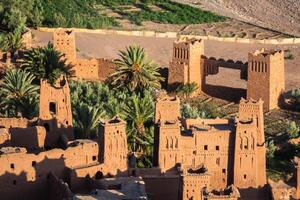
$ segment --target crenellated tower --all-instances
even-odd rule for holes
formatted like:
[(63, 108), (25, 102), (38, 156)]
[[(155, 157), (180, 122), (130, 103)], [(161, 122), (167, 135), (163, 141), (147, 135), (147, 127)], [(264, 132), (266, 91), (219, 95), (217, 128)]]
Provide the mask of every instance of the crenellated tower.
[(240, 102), (239, 111), (239, 116), (237, 120), (236, 129), (235, 147), (234, 172), (234, 185), (239, 188), (244, 189), (252, 187), (252, 188), (256, 188), (263, 187), (266, 183), (266, 153), (264, 141), (263, 112), (263, 104), (262, 100), (255, 101), (251, 99), (249, 100), (242, 99)]
[(204, 41), (195, 39), (181, 38), (173, 43), (173, 51), (172, 60), (170, 63), (169, 69), (168, 84), (172, 89), (176, 88), (178, 85), (182, 84), (191, 83), (195, 82), (201, 91), (203, 73), (201, 71), (200, 64), (201, 60), (201, 56), (204, 55)]
[(117, 117), (112, 118), (112, 119), (101, 122), (100, 127), (99, 136), (100, 150), (99, 159), (100, 163), (104, 163), (105, 167), (108, 171), (105, 173), (110, 173), (111, 175), (115, 175), (119, 172), (123, 172), (127, 170), (128, 167), (127, 162), (128, 150), (127, 145), (126, 126), (126, 122), (121, 119)]
[(64, 54), (64, 58), (66, 59), (67, 63), (75, 63), (76, 61), (76, 51), (75, 38), (75, 34), (73, 30), (69, 30), (60, 28), (57, 29), (56, 28), (53, 34), (53, 40), (54, 48)]
[(248, 72), (247, 95), (248, 100), (251, 98), (257, 100), (261, 98), (264, 102), (264, 110), (270, 110), (278, 107), (281, 100), (281, 97), (285, 89), (285, 82), (284, 59), (284, 51), (269, 51), (262, 49), (248, 54)]
[(173, 97), (167, 96), (169, 95), (164, 95), (164, 96), (157, 98), (155, 106), (155, 123), (159, 122), (160, 121), (174, 121), (179, 120), (180, 116), (180, 100), (177, 96)]

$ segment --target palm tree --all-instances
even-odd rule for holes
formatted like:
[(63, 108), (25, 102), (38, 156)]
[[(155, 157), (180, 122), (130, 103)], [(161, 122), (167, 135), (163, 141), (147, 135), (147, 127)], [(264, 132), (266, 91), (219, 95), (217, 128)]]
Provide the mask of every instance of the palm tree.
[(114, 62), (117, 66), (116, 70), (110, 77), (112, 81), (112, 85), (119, 87), (127, 87), (131, 91), (140, 91), (144, 89), (160, 89), (160, 83), (163, 79), (158, 71), (159, 69), (157, 65), (147, 59), (146, 54), (144, 49), (139, 46), (128, 46), (125, 51), (120, 51), (119, 56), (121, 57)]
[(22, 36), (20, 32), (18, 31), (13, 31), (15, 32), (10, 32), (3, 35), (0, 39), (0, 47), (3, 52), (10, 52), (12, 58), (14, 57), (16, 52), (24, 46), (23, 42), (22, 41)]
[(73, 111), (74, 119), (74, 126), (75, 130), (79, 137), (87, 138), (89, 139), (92, 137), (96, 136), (98, 133), (98, 125), (102, 116), (103, 116), (103, 112), (100, 108), (96, 107), (89, 106), (85, 104), (81, 103), (75, 107), (75, 110)]
[(140, 95), (133, 95), (129, 100), (124, 108), (124, 115), (128, 124), (128, 132), (127, 130), (129, 146), (131, 147), (132, 151), (137, 152), (143, 153), (147, 149), (147, 145), (149, 145), (149, 142), (147, 142), (148, 137), (147, 133), (149, 133), (148, 129), (150, 124), (152, 124), (154, 113), (154, 103), (152, 97), (149, 93), (145, 93), (143, 97)]
[(33, 79), (34, 81), (34, 76), (29, 73), (19, 69), (11, 69), (7, 70), (3, 81), (0, 85), (1, 89), (1, 95), (4, 97), (1, 103), (9, 107), (14, 109), (14, 116), (20, 115), (22, 117), (32, 117), (33, 114), (30, 112), (28, 112), (28, 108), (33, 107), (37, 105), (37, 91), (39, 90), (38, 86), (32, 84)]
[(193, 83), (189, 83), (180, 85), (176, 90), (177, 94), (180, 96), (181, 96), (185, 99), (189, 98), (198, 88), (197, 84), (194, 81)]
[(62, 75), (69, 76), (73, 75), (74, 71), (73, 72), (72, 67), (70, 64), (66, 64), (66, 60), (63, 59), (63, 54), (56, 50), (54, 48), (53, 44), (49, 43), (46, 47), (42, 47), (34, 48), (25, 53), (23, 62), (22, 67), (26, 70), (34, 74), (37, 79), (47, 79), (50, 84), (54, 84), (57, 79)]

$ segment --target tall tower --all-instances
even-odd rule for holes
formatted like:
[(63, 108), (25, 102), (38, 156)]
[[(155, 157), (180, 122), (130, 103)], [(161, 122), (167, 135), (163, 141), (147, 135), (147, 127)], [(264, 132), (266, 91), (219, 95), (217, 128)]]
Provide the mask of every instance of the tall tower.
[(239, 118), (237, 119), (236, 132), (235, 144), (234, 179), (234, 185), (241, 189), (245, 189), (250, 187), (255, 188), (263, 187), (266, 183), (266, 160), (265, 156), (266, 152), (264, 142), (263, 115), (263, 103), (261, 100), (255, 101), (251, 99), (247, 100), (242, 99), (240, 103), (239, 110)]
[(191, 39), (187, 38), (179, 39), (173, 43), (173, 52), (172, 61), (170, 62), (168, 80), (168, 85), (173, 89), (177, 87), (178, 85), (182, 84), (191, 83), (195, 82), (200, 90), (201, 90), (203, 75), (200, 68), (201, 55), (204, 55), (204, 40)]
[(159, 122), (160, 121), (174, 121), (179, 120), (180, 114), (180, 100), (177, 96), (175, 97), (170, 97), (167, 95), (160, 97), (156, 100), (155, 109), (155, 123)]
[(69, 30), (60, 28), (58, 29), (56, 29), (53, 34), (53, 38), (54, 48), (58, 50), (65, 55), (64, 56), (64, 57), (67, 61), (67, 63), (75, 63), (76, 59), (76, 51), (75, 38), (75, 34), (73, 30)]
[(125, 172), (128, 168), (127, 164), (128, 156), (127, 140), (126, 131), (126, 122), (121, 119), (117, 117), (111, 119), (100, 123), (100, 134), (99, 139), (100, 139), (99, 143), (100, 151), (99, 158), (100, 162), (104, 164), (105, 168), (103, 173), (110, 173), (111, 175), (115, 175), (119, 172)]
[(65, 77), (61, 76), (55, 83), (54, 85), (49, 84), (46, 80), (41, 80), (40, 87), (40, 102), (39, 109), (40, 107), (39, 113), (40, 123), (45, 127), (46, 131), (46, 146), (55, 146), (57, 143), (59, 138), (64, 134), (69, 138), (67, 139), (73, 139), (72, 124), (72, 116), (70, 95), (70, 91), (68, 83)]
[(263, 49), (253, 52), (255, 53), (249, 53), (248, 58), (248, 72), (247, 95), (248, 100), (251, 98), (257, 100), (260, 98), (264, 101), (264, 110), (270, 110), (278, 107), (281, 99), (280, 98), (285, 89), (285, 82), (284, 59), (284, 51), (268, 51)]

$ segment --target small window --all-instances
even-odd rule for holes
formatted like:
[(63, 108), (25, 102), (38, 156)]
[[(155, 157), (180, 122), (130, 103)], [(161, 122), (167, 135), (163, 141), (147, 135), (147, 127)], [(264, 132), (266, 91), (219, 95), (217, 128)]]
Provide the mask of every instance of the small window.
[(13, 163), (11, 165), (10, 163), (10, 168), (13, 169), (15, 169), (15, 167)]
[(247, 179), (247, 177), (245, 173), (244, 175), (244, 179)]
[(56, 114), (56, 103), (52, 102), (50, 102), (49, 107), (49, 109), (51, 113)]
[(32, 161), (32, 166), (35, 167), (36, 167), (36, 161)]
[(219, 146), (216, 146), (216, 150), (219, 151)]
[(204, 150), (208, 150), (208, 145), (204, 145)]
[(98, 157), (94, 156), (92, 158), (93, 161), (96, 161), (96, 158)]
[(67, 120), (66, 123), (67, 126), (69, 124)]
[(17, 181), (15, 180), (13, 180), (13, 185), (16, 185), (17, 183)]
[(224, 173), (226, 173), (226, 169), (222, 169), (222, 173), (226, 174)]

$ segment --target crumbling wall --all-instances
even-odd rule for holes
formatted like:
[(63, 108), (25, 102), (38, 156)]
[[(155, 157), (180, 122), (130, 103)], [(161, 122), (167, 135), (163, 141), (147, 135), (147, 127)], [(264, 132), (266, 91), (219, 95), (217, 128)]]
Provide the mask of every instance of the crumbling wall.
[(9, 132), (8, 133), (8, 129), (4, 128), (0, 128), (0, 148), (3, 147), (7, 146), (11, 146), (11, 136)]
[(99, 71), (99, 65), (98, 60), (93, 58), (94, 59), (78, 59), (76, 60), (76, 64), (74, 68), (76, 78), (80, 79), (89, 80), (97, 80), (100, 78), (98, 77)]
[(28, 119), (24, 118), (0, 118), (0, 127), (7, 128), (15, 127), (24, 128), (28, 127), (30, 123)]
[(182, 200), (191, 200), (189, 199), (198, 200), (202, 200), (201, 190), (202, 192), (203, 188), (205, 188), (210, 186), (210, 178), (211, 178), (209, 174), (185, 174), (181, 176), (182, 194)]
[(53, 34), (53, 40), (54, 48), (60, 51), (64, 55), (64, 59), (66, 59), (67, 63), (73, 63), (73, 65), (76, 61), (76, 51), (75, 38), (75, 34), (73, 30), (63, 29), (59, 28), (55, 30)]
[(158, 98), (155, 105), (155, 123), (159, 122), (159, 121), (163, 122), (166, 121), (175, 121), (179, 119), (180, 115), (180, 101), (178, 97), (174, 97), (164, 96), (165, 97)]
[(104, 81), (115, 71), (116, 67), (115, 63), (111, 60), (105, 59), (98, 59), (99, 64), (98, 75), (100, 81)]

